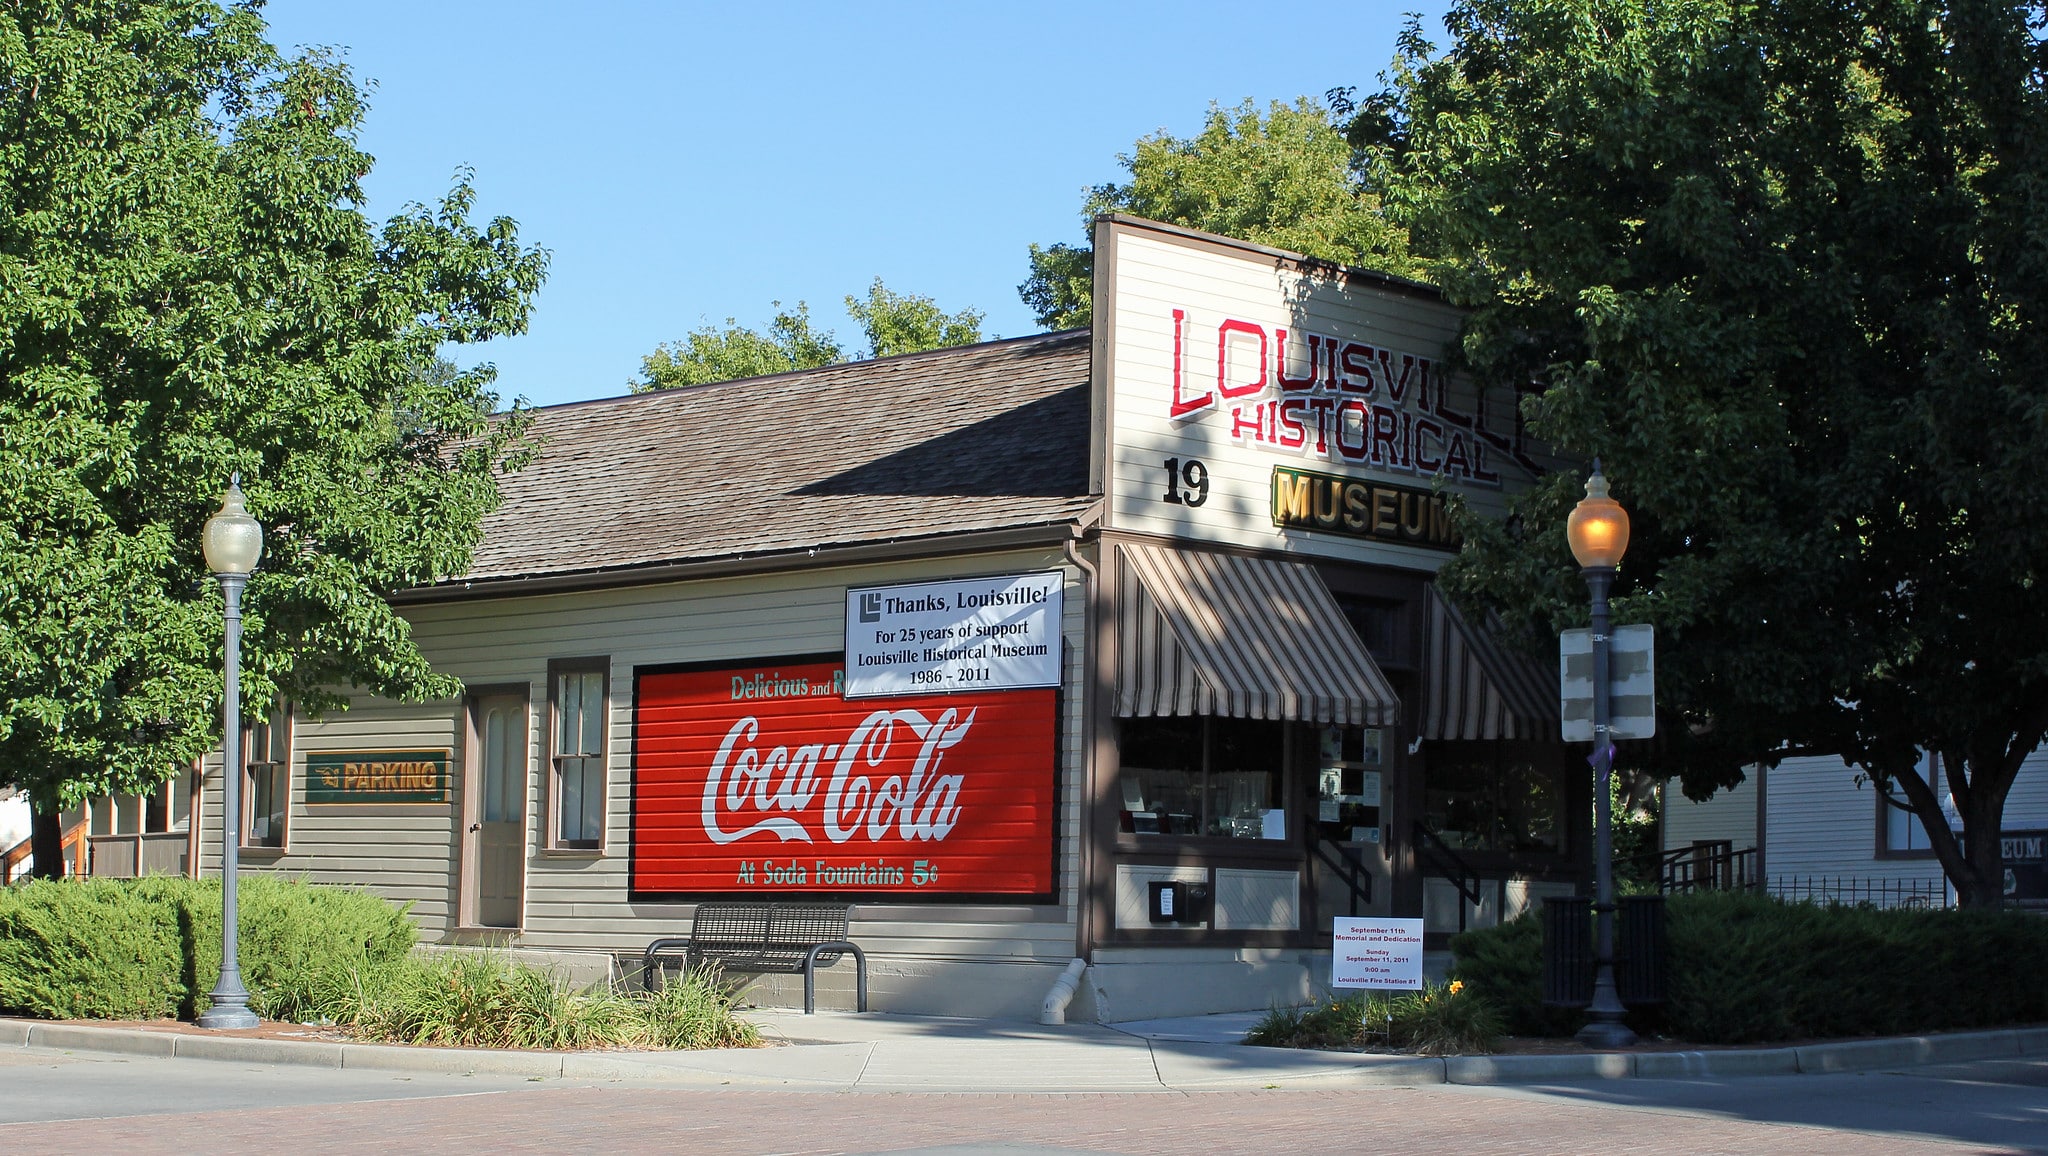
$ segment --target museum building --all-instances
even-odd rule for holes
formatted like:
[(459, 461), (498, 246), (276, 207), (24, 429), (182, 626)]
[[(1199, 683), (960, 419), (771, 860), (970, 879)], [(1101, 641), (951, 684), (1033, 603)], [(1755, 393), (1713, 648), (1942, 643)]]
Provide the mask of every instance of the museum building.
[[(1435, 592), (1431, 577), (1456, 548), (1448, 496), (1489, 514), (1554, 463), (1521, 434), (1514, 397), (1445, 371), (1460, 315), (1430, 287), (1133, 218), (1097, 223), (1093, 328), (537, 410), (538, 458), (509, 477), (467, 575), (396, 598), (424, 654), (467, 688), (461, 701), (419, 705), (366, 698), (317, 720), (283, 705), (251, 734), (241, 867), (369, 888), (410, 905), (426, 944), (497, 944), (598, 977), (658, 937), (686, 934), (697, 902), (738, 897), (849, 901), (878, 1011), (1035, 1018), (1073, 960), (1085, 961), (1069, 1018), (1118, 1020), (1263, 1007), (1304, 998), (1327, 983), (1334, 915), (1422, 916), (1431, 939), (1513, 915), (1584, 877), (1590, 804), (1583, 761), (1558, 741), (1555, 669), (1508, 652)], [(218, 766), (206, 776), (184, 866), (219, 864)], [(820, 972), (821, 1006), (850, 1006), (851, 967)], [(764, 980), (754, 998), (780, 1002), (797, 988)]]

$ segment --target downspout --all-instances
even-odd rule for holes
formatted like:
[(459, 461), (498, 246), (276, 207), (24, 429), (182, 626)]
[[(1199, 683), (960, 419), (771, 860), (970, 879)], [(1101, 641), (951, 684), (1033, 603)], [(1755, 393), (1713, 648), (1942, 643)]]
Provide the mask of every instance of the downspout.
[(1088, 965), (1087, 959), (1077, 957), (1071, 960), (1044, 999), (1039, 1020), (1040, 1025), (1062, 1025), (1066, 1023), (1065, 1012), (1075, 993), (1082, 975)]
[(1092, 952), (1093, 889), (1095, 866), (1095, 835), (1092, 822), (1095, 763), (1094, 753), (1098, 713), (1096, 671), (1101, 596), (1098, 569), (1078, 552), (1077, 545), (1086, 528), (1077, 525), (1073, 535), (1062, 541), (1063, 557), (1084, 576), (1084, 642), (1082, 660), (1081, 790), (1075, 802), (1079, 819), (1076, 825), (1080, 868), (1076, 888), (1076, 953), (1044, 998), (1039, 1021), (1043, 1025), (1060, 1025), (1066, 1023), (1066, 1009), (1073, 999)]

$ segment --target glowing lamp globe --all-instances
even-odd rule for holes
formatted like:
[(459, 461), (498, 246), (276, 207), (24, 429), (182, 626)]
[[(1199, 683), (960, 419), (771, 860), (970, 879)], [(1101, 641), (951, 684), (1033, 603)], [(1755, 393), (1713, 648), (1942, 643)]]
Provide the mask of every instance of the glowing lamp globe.
[(1628, 547), (1630, 529), (1627, 512), (1609, 495), (1608, 484), (1595, 462), (1595, 471), (1585, 484), (1586, 495), (1574, 508), (1569, 517), (1567, 528), (1568, 541), (1575, 557), (1583, 568), (1615, 568)]

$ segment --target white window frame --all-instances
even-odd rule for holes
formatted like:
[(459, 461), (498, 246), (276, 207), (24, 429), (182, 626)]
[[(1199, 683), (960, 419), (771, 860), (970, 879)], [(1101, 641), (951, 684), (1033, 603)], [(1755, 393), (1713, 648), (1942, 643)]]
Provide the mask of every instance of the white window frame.
[[(241, 799), (241, 815), (238, 827), (239, 846), (248, 852), (282, 854), (289, 850), (290, 822), (294, 799), (295, 711), (292, 703), (282, 698), (273, 703), (268, 716), (244, 726)], [(256, 808), (259, 778), (267, 778), (275, 804), (261, 817)], [(260, 839), (255, 833), (260, 819), (266, 830)]]
[[(606, 846), (609, 806), (610, 659), (606, 656), (552, 661), (548, 673), (548, 785), (542, 846), (549, 851), (593, 854), (602, 853)], [(573, 815), (580, 818), (575, 835), (567, 835), (564, 828)], [(594, 828), (587, 820), (594, 816)]]

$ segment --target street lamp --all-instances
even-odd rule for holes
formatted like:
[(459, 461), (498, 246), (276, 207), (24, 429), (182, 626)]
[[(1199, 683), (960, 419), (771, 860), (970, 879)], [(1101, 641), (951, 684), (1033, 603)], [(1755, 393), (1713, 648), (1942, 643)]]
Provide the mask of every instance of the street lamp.
[(245, 510), (237, 472), (223, 497), (221, 508), (205, 522), (202, 539), (205, 562), (220, 583), (224, 595), (225, 657), (223, 764), (222, 947), (220, 977), (209, 997), (212, 1006), (198, 1018), (199, 1026), (213, 1030), (257, 1027), (260, 1019), (248, 1008), (249, 996), (240, 977), (237, 954), (238, 923), (237, 880), (242, 765), (240, 704), (239, 699), (240, 595), (261, 554), (263, 542), (262, 526)]
[(1614, 750), (1610, 728), (1609, 619), (1608, 597), (1615, 571), (1629, 543), (1629, 520), (1626, 511), (1609, 494), (1597, 457), (1585, 486), (1586, 496), (1572, 509), (1566, 536), (1591, 593), (1591, 623), (1596, 831), (1595, 863), (1597, 968), (1588, 1022), (1576, 1035), (1588, 1047), (1611, 1048), (1633, 1045), (1637, 1037), (1624, 1023), (1625, 1012), (1614, 982), (1614, 902), (1611, 860), (1612, 853), (1610, 783)]

